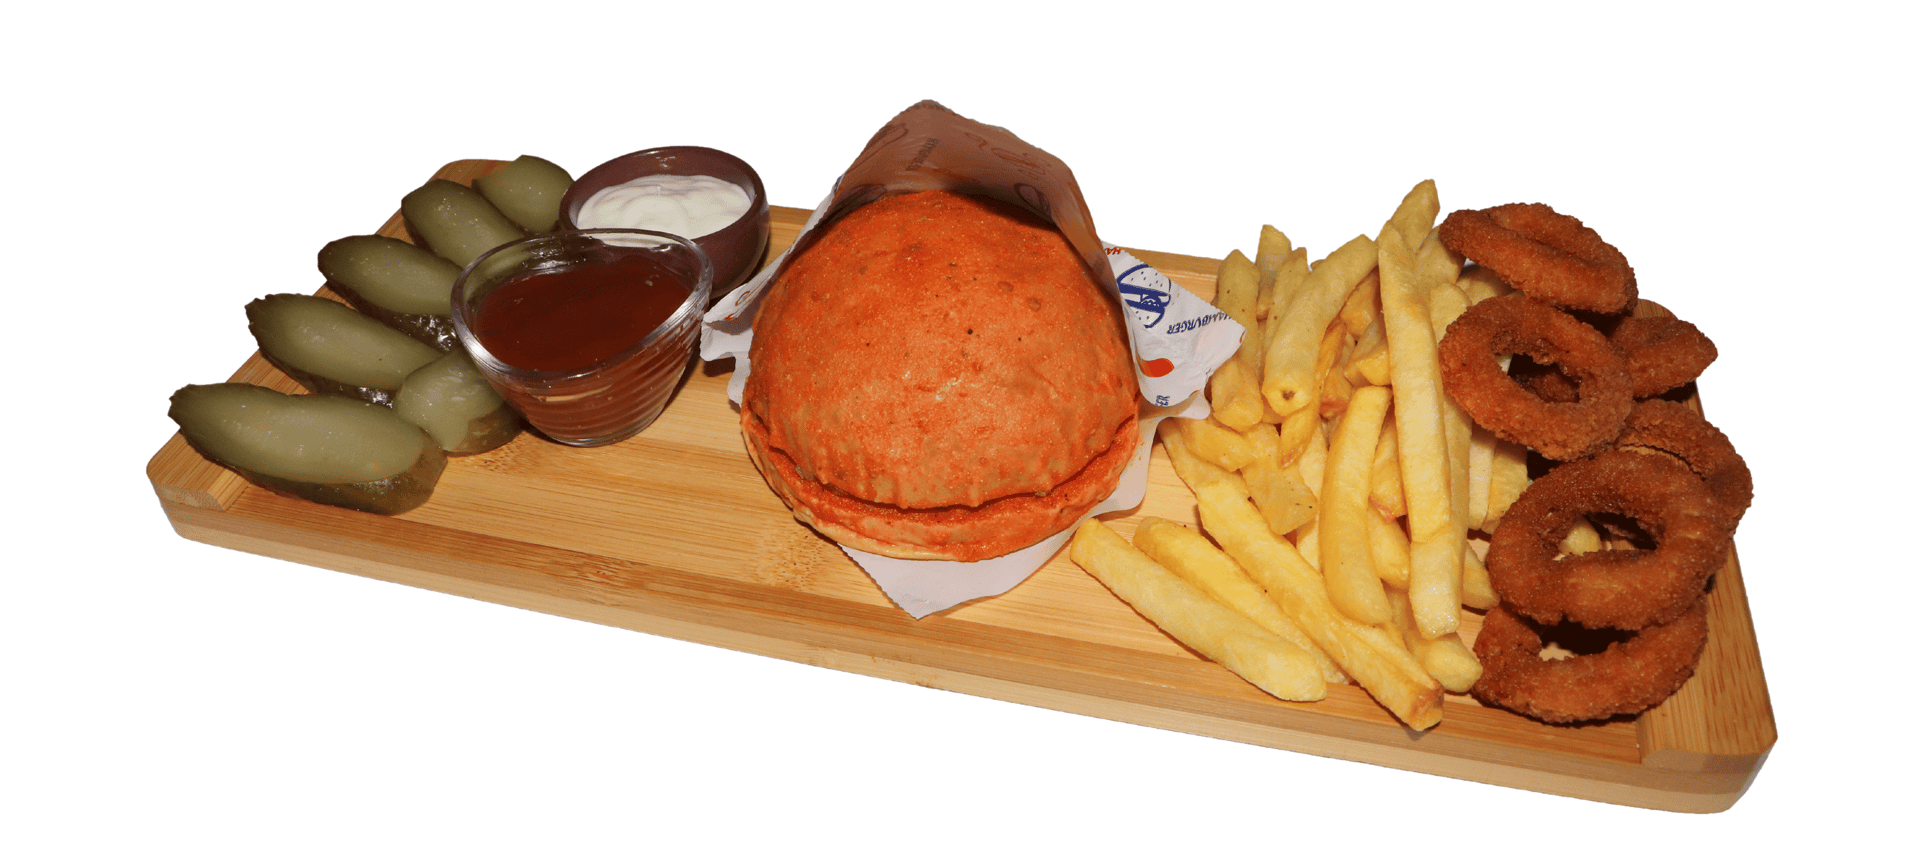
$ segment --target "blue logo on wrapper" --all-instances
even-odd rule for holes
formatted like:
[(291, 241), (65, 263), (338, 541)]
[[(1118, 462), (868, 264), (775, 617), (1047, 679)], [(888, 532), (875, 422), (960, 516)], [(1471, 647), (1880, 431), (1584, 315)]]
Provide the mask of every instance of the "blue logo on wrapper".
[(1137, 263), (1120, 275), (1117, 279), (1119, 289), (1133, 319), (1144, 328), (1152, 329), (1162, 321), (1172, 300), (1172, 285), (1170, 280), (1143, 263)]

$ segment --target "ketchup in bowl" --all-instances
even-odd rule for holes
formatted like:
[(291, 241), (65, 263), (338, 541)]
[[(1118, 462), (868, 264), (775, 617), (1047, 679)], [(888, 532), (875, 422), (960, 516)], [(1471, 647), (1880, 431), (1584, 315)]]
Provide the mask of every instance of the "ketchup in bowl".
[(555, 372), (591, 367), (641, 342), (655, 327), (665, 324), (689, 292), (685, 282), (653, 259), (632, 254), (612, 261), (514, 276), (485, 298), (475, 311), (472, 328), (477, 340), (505, 364), (528, 370)]
[(620, 441), (642, 430), (661, 413), (692, 357), (712, 283), (712, 266), (702, 250), (684, 238), (659, 232), (602, 229), (558, 232), (508, 243), (479, 257), (463, 271), (453, 291), (455, 331), (491, 384), (543, 434), (566, 445), (595, 446)]

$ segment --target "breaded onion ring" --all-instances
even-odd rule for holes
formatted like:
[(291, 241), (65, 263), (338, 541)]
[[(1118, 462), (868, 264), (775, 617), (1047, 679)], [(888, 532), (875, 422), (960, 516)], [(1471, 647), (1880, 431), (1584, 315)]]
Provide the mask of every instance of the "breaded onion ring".
[(1610, 340), (1623, 356), (1635, 397), (1644, 398), (1660, 395), (1694, 381), (1717, 357), (1717, 349), (1710, 339), (1694, 324), (1674, 317), (1653, 316), (1624, 318), (1609, 334)]
[[(1521, 294), (1486, 299), (1472, 306), (1453, 322), (1437, 347), (1445, 389), (1478, 423), (1499, 437), (1528, 446), (1551, 460), (1565, 461), (1587, 456), (1613, 441), (1631, 408), (1630, 382), (1619, 354), (1600, 331), (1561, 311)], [(1565, 402), (1545, 401), (1501, 370), (1497, 356), (1503, 354), (1523, 355), (1536, 362), (1556, 367), (1577, 384), (1577, 400)]]
[(1528, 390), (1549, 403), (1577, 402), (1579, 395), (1578, 384), (1554, 367), (1538, 363), (1522, 355), (1512, 359), (1508, 368), (1508, 375)]
[(1637, 284), (1633, 270), (1622, 253), (1576, 218), (1555, 212), (1550, 206), (1535, 203), (1502, 205), (1481, 210), (1453, 211), (1437, 228), (1437, 235), (1449, 249), (1473, 262), (1489, 268), (1521, 292), (1554, 306), (1600, 314), (1623, 313), (1637, 303)]
[[(1710, 577), (1726, 562), (1733, 527), (1703, 481), (1673, 457), (1615, 449), (1584, 460), (1563, 464), (1531, 483), (1499, 521), (1485, 559), (1492, 586), (1508, 608), (1540, 623), (1574, 622), (1584, 626), (1632, 630), (1668, 622), (1695, 602)], [(1560, 556), (1560, 544), (1580, 518), (1596, 513), (1630, 517), (1656, 546), (1652, 549), (1623, 548)]]
[(1751, 503), (1754, 484), (1750, 470), (1727, 436), (1703, 417), (1682, 404), (1656, 399), (1639, 402), (1628, 416), (1615, 448), (1639, 447), (1656, 450), (1676, 457), (1703, 480), (1707, 489), (1726, 512), (1729, 531), (1735, 527)]
[(1611, 643), (1602, 652), (1549, 661), (1540, 655), (1545, 644), (1540, 629), (1502, 606), (1489, 610), (1473, 648), (1484, 669), (1472, 692), (1482, 702), (1552, 723), (1581, 722), (1644, 711), (1671, 696), (1693, 673), (1709, 636), (1705, 597), (1697, 596), (1693, 603), (1671, 622), (1641, 629), (1625, 640)]

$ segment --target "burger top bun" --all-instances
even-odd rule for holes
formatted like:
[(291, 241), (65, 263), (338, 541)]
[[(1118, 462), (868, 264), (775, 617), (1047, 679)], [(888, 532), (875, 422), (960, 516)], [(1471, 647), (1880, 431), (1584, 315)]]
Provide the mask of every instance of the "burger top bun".
[[(1121, 309), (1055, 228), (1022, 210), (991, 200), (938, 190), (881, 198), (832, 223), (807, 250), (790, 259), (757, 313), (742, 414), (751, 451), (772, 485), (805, 520), (852, 547), (836, 528), (859, 522), (887, 555), (962, 557), (952, 530), (936, 530), (938, 549), (918, 547), (930, 521), (1041, 533), (998, 538), (962, 528), (959, 535), (1016, 550), (1063, 529), (1108, 495), (1138, 440), (1136, 383)], [(1102, 461), (1119, 444), (1128, 453)]]

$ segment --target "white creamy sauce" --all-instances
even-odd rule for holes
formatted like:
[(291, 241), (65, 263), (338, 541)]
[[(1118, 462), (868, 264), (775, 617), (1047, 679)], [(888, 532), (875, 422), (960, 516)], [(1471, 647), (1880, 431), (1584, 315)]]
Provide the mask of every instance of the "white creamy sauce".
[(576, 223), (579, 228), (633, 228), (667, 232), (689, 239), (705, 236), (721, 229), (746, 214), (753, 202), (745, 190), (726, 180), (704, 175), (693, 176), (658, 174), (641, 177), (597, 192), (578, 210)]

